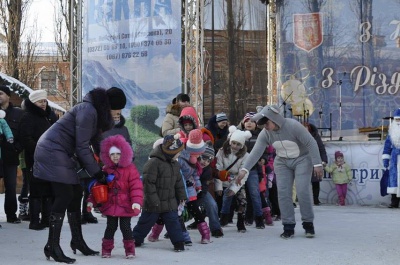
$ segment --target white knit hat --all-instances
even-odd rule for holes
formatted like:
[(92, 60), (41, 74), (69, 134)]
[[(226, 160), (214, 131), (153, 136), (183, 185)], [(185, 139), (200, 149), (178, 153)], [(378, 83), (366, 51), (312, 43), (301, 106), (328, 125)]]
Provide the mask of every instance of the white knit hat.
[(231, 144), (232, 141), (235, 141), (243, 145), (244, 145), (246, 140), (250, 139), (252, 136), (251, 132), (247, 130), (245, 131), (238, 130), (235, 126), (233, 126), (233, 125), (229, 127), (230, 136), (229, 137), (229, 143)]
[(114, 153), (116, 153), (121, 154), (121, 150), (115, 146), (112, 146), (109, 151), (109, 155), (110, 155)]
[(47, 92), (44, 90), (35, 90), (31, 92), (29, 96), (29, 100), (33, 103), (37, 102), (37, 101), (45, 99), (47, 100)]

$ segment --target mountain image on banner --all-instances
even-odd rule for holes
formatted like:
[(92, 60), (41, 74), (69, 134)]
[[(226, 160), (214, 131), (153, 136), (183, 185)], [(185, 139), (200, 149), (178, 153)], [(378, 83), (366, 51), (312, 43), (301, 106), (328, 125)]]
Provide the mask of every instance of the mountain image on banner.
[(122, 89), (127, 97), (127, 102), (126, 109), (131, 109), (133, 106), (147, 104), (155, 105), (160, 108), (164, 107), (172, 101), (170, 100), (180, 93), (181, 88), (177, 87), (171, 90), (165, 91), (159, 91), (155, 93), (147, 92), (139, 87), (134, 80), (128, 79), (121, 76), (118, 73), (114, 68), (109, 67), (105, 68), (100, 62), (92, 60), (87, 60), (83, 62), (82, 88), (83, 88), (82, 94), (83, 96), (92, 89), (98, 87), (109, 88), (114, 86)]

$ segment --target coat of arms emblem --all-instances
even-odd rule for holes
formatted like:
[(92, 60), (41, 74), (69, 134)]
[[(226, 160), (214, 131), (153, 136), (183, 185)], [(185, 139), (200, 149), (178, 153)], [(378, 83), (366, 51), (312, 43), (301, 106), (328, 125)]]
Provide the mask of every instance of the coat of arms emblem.
[(299, 48), (305, 51), (309, 52), (321, 45), (323, 41), (323, 29), (322, 25), (323, 23), (322, 18), (322, 14), (318, 13), (309, 13), (307, 14), (293, 14), (293, 19), (294, 31), (293, 29), (294, 44)]

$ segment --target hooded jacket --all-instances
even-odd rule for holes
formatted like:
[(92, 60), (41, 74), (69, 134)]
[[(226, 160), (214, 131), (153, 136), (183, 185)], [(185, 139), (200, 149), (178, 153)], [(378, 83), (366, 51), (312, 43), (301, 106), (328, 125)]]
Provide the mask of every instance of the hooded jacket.
[[(133, 153), (132, 149), (129, 144), (122, 135), (109, 136), (101, 142), (100, 158), (104, 165), (103, 170), (109, 174), (107, 175), (114, 175), (114, 179), (108, 184), (108, 198), (107, 202), (102, 204), (99, 208), (102, 214), (109, 216), (124, 217), (131, 217), (135, 215), (131, 205), (136, 203), (142, 206), (143, 202), (143, 185), (140, 179), (140, 175), (135, 165), (132, 163)], [(120, 160), (118, 164), (114, 164), (110, 157), (109, 152), (110, 148), (114, 146), (117, 147), (121, 152)], [(88, 200), (89, 201), (94, 202), (92, 195)]]
[(105, 89), (94, 89), (85, 96), (83, 102), (76, 105), (46, 131), (40, 138), (35, 149), (33, 170), (34, 176), (40, 179), (68, 184), (79, 184), (80, 180), (75, 169), (76, 162), (72, 159), (75, 153), (81, 164), (91, 176), (101, 173), (101, 168), (96, 161), (90, 146), (95, 139), (99, 139), (99, 135), (103, 132), (111, 129), (114, 123), (110, 112), (110, 107), (108, 97)]
[(178, 122), (181, 112), (181, 106), (178, 104), (171, 104), (167, 106), (166, 113), (167, 113), (163, 121), (161, 129), (161, 133), (164, 138), (167, 135), (173, 135), (179, 132), (180, 130), (180, 126)]
[(180, 140), (184, 143), (186, 143), (188, 139), (188, 136), (189, 132), (184, 129), (184, 125), (183, 121), (188, 120), (190, 120), (191, 121), (193, 125), (193, 129), (198, 129), (199, 127), (199, 121), (198, 116), (195, 109), (192, 107), (186, 107), (182, 109), (178, 122), (180, 127), (180, 132), (179, 130), (180, 136)]
[(149, 159), (144, 166), (143, 171), (144, 201), (143, 210), (149, 212), (160, 213), (172, 211), (177, 211), (178, 205), (178, 201), (187, 199), (185, 188), (180, 171), (180, 164), (175, 160), (169, 162), (162, 151), (160, 144), (151, 151)]

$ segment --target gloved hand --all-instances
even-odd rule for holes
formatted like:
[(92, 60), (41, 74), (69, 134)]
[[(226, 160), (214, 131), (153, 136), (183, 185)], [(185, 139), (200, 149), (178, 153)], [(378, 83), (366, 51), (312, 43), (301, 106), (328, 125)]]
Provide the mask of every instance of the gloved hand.
[(132, 206), (132, 208), (134, 212), (134, 216), (136, 216), (140, 214), (141, 212), (141, 206), (137, 203), (133, 203)]
[(101, 184), (106, 185), (107, 183), (107, 178), (108, 174), (106, 172), (100, 171), (95, 174), (94, 173), (94, 178), (96, 179), (99, 184)]
[(87, 212), (91, 213), (89, 212), (91, 212), (93, 207), (93, 203), (92, 202), (88, 202), (87, 205)]
[(197, 199), (201, 199), (204, 195), (204, 192), (202, 190), (198, 190), (197, 193)]
[(108, 174), (106, 178), (107, 183), (109, 183), (113, 181), (115, 177), (115, 175), (113, 174)]
[(383, 166), (386, 168), (390, 167), (389, 166), (389, 159), (383, 159)]
[(229, 175), (230, 177), (229, 171), (223, 170), (222, 170), (218, 172), (219, 179), (222, 181), (228, 181), (229, 179)]

